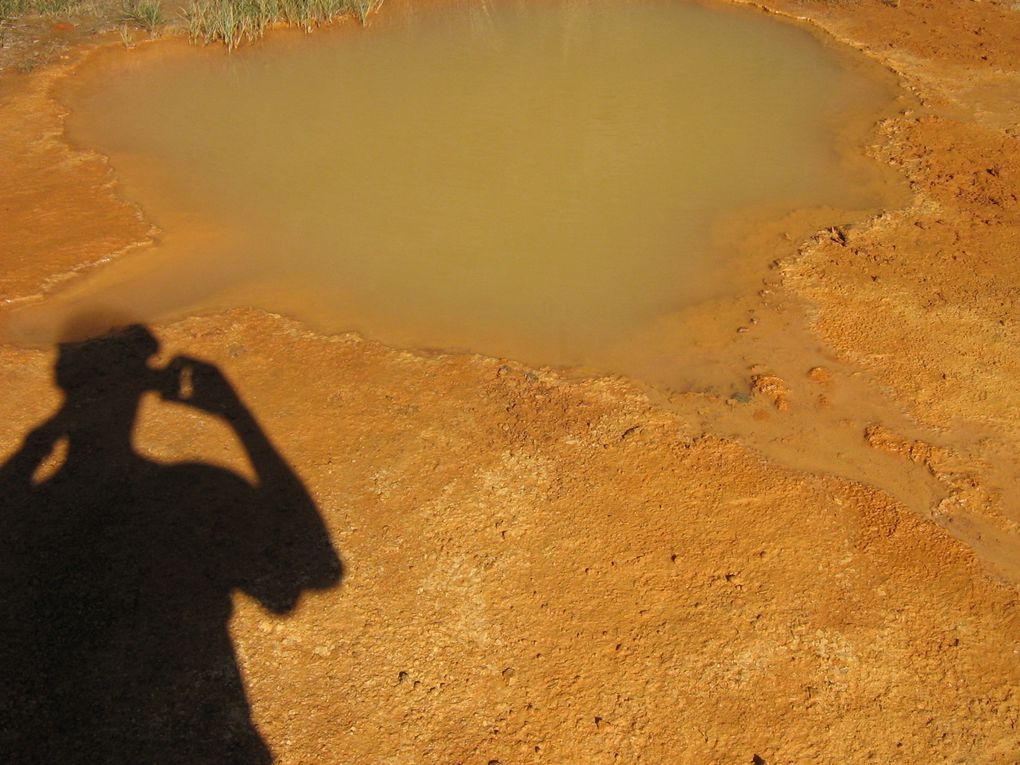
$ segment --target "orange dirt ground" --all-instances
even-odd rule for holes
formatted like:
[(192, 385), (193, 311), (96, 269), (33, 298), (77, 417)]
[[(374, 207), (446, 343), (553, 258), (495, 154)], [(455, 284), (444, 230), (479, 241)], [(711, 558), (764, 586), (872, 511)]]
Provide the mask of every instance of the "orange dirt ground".
[[(292, 615), (276, 617), (239, 594), (230, 625), (256, 723), (280, 763), (491, 763), (915, 762), (1020, 763), (1020, 268), (1016, 240), (1020, 213), (1020, 5), (992, 0), (769, 0), (747, 4), (805, 20), (891, 68), (921, 105), (884, 123), (871, 153), (902, 171), (914, 193), (911, 204), (867, 221), (837, 221), (780, 260), (769, 301), (806, 316), (809, 332), (839, 359), (831, 371), (806, 362), (798, 378), (749, 369), (750, 406), (701, 394), (658, 395), (627, 379), (580, 380), (479, 356), (411, 353), (348, 336), (324, 338), (285, 318), (245, 309), (158, 326), (164, 360), (180, 352), (213, 361), (228, 375), (280, 450), (305, 482), (345, 563), (341, 586), (305, 596)], [(66, 147), (50, 89), (81, 57), (77, 47), (68, 60), (0, 79), (1, 295), (9, 312), (84, 269), (145, 243), (150, 229), (141, 212), (121, 200), (103, 160)], [(877, 381), (890, 411), (900, 411), (926, 439), (878, 421), (853, 432), (856, 447), (923, 476), (931, 496), (896, 496), (863, 477), (802, 468), (793, 442), (790, 461), (761, 447), (762, 433), (782, 434), (783, 422), (824, 411), (859, 374)], [(135, 444), (156, 460), (198, 459), (249, 471), (224, 425), (153, 398), (144, 403)], [(0, 345), (4, 455), (60, 403), (52, 380), (53, 352)]]

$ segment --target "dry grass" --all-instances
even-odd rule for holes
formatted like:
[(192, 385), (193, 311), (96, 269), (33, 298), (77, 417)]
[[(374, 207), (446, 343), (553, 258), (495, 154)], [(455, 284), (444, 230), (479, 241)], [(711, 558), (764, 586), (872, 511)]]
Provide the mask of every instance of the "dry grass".
[(183, 12), (192, 41), (206, 42), (221, 41), (232, 49), (243, 41), (253, 41), (262, 36), (267, 28), (277, 24), (298, 26), (307, 31), (345, 16), (354, 16), (364, 23), (367, 15), (381, 5), (382, 0), (192, 0)]
[(261, 37), (267, 29), (275, 25), (297, 26), (307, 31), (345, 16), (352, 16), (364, 23), (368, 15), (382, 4), (382, 0), (179, 0), (183, 7), (163, 6), (161, 0), (120, 0), (120, 4), (100, 2), (101, 8), (84, 7), (92, 0), (0, 0), (0, 19), (11, 20), (36, 16), (69, 16), (86, 11), (114, 28), (141, 27), (153, 35), (163, 29), (184, 27), (194, 42), (208, 43), (220, 41), (232, 49), (245, 41), (253, 41)]
[(0, 19), (6, 19), (29, 15), (50, 15), (59, 14), (70, 10), (80, 5), (79, 0), (0, 0)]

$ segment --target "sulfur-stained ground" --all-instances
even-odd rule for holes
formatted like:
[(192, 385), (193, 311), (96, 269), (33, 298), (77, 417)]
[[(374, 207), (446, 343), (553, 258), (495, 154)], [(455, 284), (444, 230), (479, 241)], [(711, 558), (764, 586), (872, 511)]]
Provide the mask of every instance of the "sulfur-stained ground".
[[(1020, 265), (1016, 233), (1020, 225), (1020, 11), (1013, 2), (766, 0), (768, 10), (804, 18), (893, 69), (921, 105), (881, 125), (873, 152), (909, 179), (913, 201), (869, 221), (836, 221), (780, 260), (769, 300), (802, 314), (808, 333), (836, 359), (831, 373), (805, 361), (799, 378), (749, 370), (749, 404), (679, 390), (665, 397), (632, 380), (578, 380), (494, 358), (407, 352), (349, 336), (322, 337), (285, 318), (242, 309), (152, 328), (163, 344), (160, 363), (181, 352), (219, 365), (306, 487), (345, 566), (340, 586), (306, 594), (290, 614), (273, 614), (239, 592), (230, 626), (254, 721), (279, 763), (500, 763), (905, 762), (1016, 763), (1020, 758), (1020, 393)], [(73, 57), (30, 74), (7, 74), (0, 84), (1, 287), (9, 312), (78, 268), (135, 247), (150, 230), (141, 212), (120, 200), (104, 162), (61, 143), (60, 116), (47, 90), (75, 65)], [(925, 438), (880, 421), (845, 431), (862, 454), (878, 454), (885, 473), (808, 468), (810, 447), (789, 436), (785, 423), (822, 416), (854, 420), (838, 398), (857, 375), (873, 380), (885, 404)], [(134, 438), (137, 450), (160, 462), (199, 459), (252, 475), (236, 439), (224, 421), (147, 395)], [(59, 404), (52, 352), (0, 345), (0, 450), (8, 457)]]

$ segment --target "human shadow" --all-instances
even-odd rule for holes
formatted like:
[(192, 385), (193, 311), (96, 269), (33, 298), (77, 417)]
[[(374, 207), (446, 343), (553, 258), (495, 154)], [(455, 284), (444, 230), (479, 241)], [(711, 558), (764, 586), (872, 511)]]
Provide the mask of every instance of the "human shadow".
[[(146, 327), (135, 325), (89, 341), (60, 344), (54, 376), (66, 399), (56, 413), (29, 433), (19, 449), (0, 469), (0, 626), (0, 759), (8, 763), (259, 764), (272, 762), (272, 754), (255, 727), (228, 630), (234, 590), (244, 591), (276, 615), (290, 612), (303, 590), (333, 587), (340, 581), (341, 565), (312, 499), (216, 365), (181, 356), (162, 369), (150, 365), (160, 343)], [(225, 420), (238, 436), (258, 479), (253, 484), (228, 470), (201, 463), (159, 464), (136, 453), (131, 442), (141, 395), (149, 391)], [(61, 440), (67, 445), (63, 463), (53, 472), (53, 452)]]

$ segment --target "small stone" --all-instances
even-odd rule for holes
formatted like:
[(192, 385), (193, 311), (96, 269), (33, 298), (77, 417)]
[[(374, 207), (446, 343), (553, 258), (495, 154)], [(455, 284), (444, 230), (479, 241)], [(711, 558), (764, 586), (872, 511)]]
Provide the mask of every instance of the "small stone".
[(754, 393), (763, 395), (771, 400), (775, 408), (780, 411), (787, 411), (790, 407), (790, 391), (783, 379), (775, 375), (756, 375), (752, 377), (751, 386)]
[(810, 369), (807, 373), (807, 377), (814, 382), (821, 385), (827, 385), (831, 384), (833, 378), (831, 372), (822, 366), (817, 366)]

